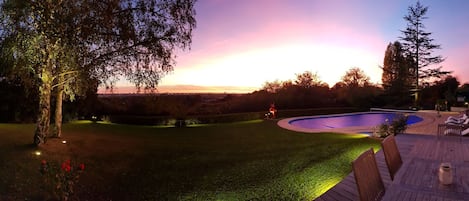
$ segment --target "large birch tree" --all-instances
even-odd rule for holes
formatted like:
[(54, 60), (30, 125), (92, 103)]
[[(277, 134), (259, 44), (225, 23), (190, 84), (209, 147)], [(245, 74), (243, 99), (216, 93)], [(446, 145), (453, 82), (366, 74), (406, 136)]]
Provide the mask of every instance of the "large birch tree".
[[(14, 61), (12, 73), (24, 75), (22, 79), (37, 83), (39, 95), (39, 111), (34, 139), (34, 144), (39, 145), (45, 142), (46, 138), (49, 134), (49, 130), (51, 112), (50, 103), (53, 90), (57, 91), (56, 116), (56, 135), (60, 136), (61, 124), (61, 105), (62, 99), (66, 94), (74, 96), (87, 81), (95, 79), (105, 86), (112, 86), (117, 77), (125, 77), (139, 88), (155, 88), (162, 76), (174, 69), (176, 50), (189, 48), (192, 40), (192, 31), (195, 27), (195, 12), (194, 8), (195, 0), (6, 0), (1, 2), (0, 18), (0, 42), (8, 43), (9, 51), (5, 55)], [(27, 75), (34, 75), (31, 80)]]

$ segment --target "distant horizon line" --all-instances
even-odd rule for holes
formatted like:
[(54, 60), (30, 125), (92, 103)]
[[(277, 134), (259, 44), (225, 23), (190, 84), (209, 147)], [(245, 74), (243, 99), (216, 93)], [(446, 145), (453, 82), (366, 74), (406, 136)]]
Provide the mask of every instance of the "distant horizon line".
[[(160, 85), (162, 86), (157, 86), (154, 92), (159, 93), (181, 94), (202, 93), (215, 93), (219, 94), (223, 93), (234, 94), (247, 94), (261, 89), (258, 87), (232, 86), (212, 86), (190, 85)], [(116, 86), (112, 89), (106, 89), (103, 87), (98, 87), (98, 94), (144, 94), (149, 92), (142, 89), (139, 93), (135, 86)]]

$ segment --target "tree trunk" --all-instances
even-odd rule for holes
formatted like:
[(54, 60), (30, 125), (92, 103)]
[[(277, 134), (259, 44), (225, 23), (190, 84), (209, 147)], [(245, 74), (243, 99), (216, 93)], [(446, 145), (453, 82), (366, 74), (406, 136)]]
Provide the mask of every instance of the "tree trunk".
[[(54, 137), (60, 138), (61, 137), (62, 119), (62, 112), (63, 106), (62, 108), (63, 96), (63, 92), (64, 88), (62, 84), (59, 84), (57, 87), (56, 107), (55, 114), (55, 130)], [(58, 83), (62, 83), (64, 79), (64, 77), (63, 76), (59, 76), (59, 78)]]
[(33, 140), (34, 144), (38, 146), (44, 143), (49, 132), (50, 118), (50, 102), (52, 82), (52, 77), (51, 72), (44, 68), (41, 77), (41, 82), (39, 85), (39, 108), (35, 133)]

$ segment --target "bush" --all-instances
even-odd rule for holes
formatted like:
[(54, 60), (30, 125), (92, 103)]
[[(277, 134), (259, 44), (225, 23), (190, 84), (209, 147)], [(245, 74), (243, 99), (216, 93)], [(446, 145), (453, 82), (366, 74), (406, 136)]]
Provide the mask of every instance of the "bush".
[(387, 118), (385, 122), (381, 124), (376, 127), (373, 133), (373, 136), (382, 138), (386, 137), (390, 135), (396, 135), (400, 133), (403, 133), (407, 128), (407, 119), (408, 119), (407, 115), (403, 114), (397, 114), (391, 122), (390, 123), (388, 119)]

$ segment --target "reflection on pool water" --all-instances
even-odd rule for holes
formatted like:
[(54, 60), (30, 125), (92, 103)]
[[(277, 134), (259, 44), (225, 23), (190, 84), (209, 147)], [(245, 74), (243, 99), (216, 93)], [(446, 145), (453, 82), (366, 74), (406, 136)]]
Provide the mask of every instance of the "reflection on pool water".
[[(311, 129), (331, 129), (335, 128), (358, 127), (369, 127), (376, 126), (380, 124), (385, 122), (386, 120), (391, 121), (399, 115), (396, 113), (357, 113), (355, 114), (347, 114), (333, 115), (314, 117), (308, 117), (295, 119), (288, 122), (291, 125), (297, 127)], [(408, 115), (407, 125), (414, 124), (423, 120), (423, 119), (415, 115)]]

